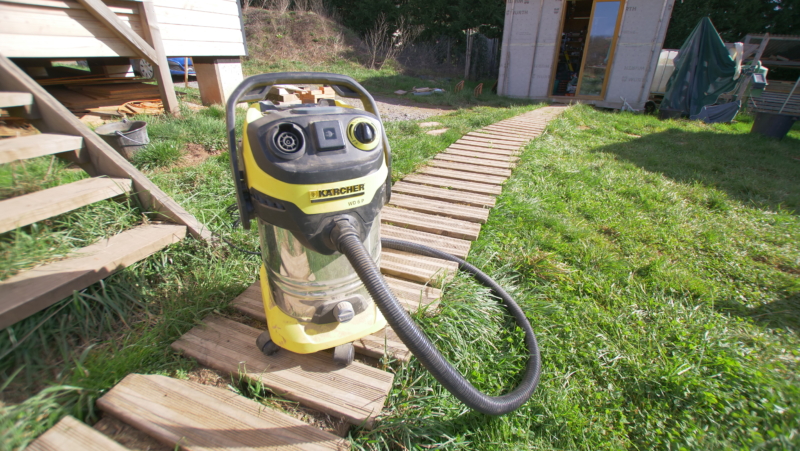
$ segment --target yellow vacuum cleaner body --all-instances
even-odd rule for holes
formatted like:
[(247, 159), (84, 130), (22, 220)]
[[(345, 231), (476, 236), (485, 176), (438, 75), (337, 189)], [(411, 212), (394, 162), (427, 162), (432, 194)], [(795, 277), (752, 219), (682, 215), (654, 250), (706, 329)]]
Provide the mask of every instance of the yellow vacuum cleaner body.
[(382, 329), (386, 322), (346, 257), (336, 251), (330, 240), (332, 220), (345, 214), (361, 226), (359, 234), (377, 265), (380, 259), (380, 210), (387, 200), (388, 162), (384, 146), (382, 123), (376, 115), (356, 109), (312, 104), (277, 107), (268, 102), (255, 103), (247, 110), (240, 150), (248, 203), (258, 227), (263, 261), (260, 280), (270, 340), (276, 345), (295, 353), (309, 353), (346, 344)]

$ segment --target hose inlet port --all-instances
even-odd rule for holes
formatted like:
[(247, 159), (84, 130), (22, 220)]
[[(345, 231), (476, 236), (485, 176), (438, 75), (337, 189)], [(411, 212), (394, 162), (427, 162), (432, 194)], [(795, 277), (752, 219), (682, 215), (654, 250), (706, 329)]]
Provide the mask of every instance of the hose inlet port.
[(302, 132), (293, 124), (281, 124), (274, 136), (274, 145), (279, 152), (286, 154), (294, 154), (302, 150), (304, 146), (304, 141)]

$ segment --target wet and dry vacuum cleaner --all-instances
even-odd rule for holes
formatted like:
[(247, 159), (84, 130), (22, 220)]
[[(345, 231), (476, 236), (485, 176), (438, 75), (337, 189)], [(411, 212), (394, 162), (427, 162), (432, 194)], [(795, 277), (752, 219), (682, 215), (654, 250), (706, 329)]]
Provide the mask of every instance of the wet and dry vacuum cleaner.
[[(335, 361), (347, 365), (354, 359), (353, 341), (383, 329), (388, 324), (427, 370), (448, 390), (469, 407), (485, 414), (500, 415), (513, 411), (529, 399), (540, 378), (540, 356), (533, 329), (521, 309), (501, 287), (475, 267), (447, 253), (410, 242), (380, 238), (380, 212), (391, 196), (391, 150), (373, 97), (351, 77), (336, 74), (299, 72), (263, 74), (246, 78), (230, 96), (226, 109), (231, 165), (240, 219), (245, 230), (255, 218), (259, 233), (262, 262), (260, 277), (268, 329), (258, 339), (256, 345), (267, 356), (280, 352), (310, 353), (333, 348)], [(454, 261), (499, 296), (524, 332), (529, 358), (519, 386), (508, 394), (492, 398), (475, 389), (438, 351), (396, 299), (378, 270), (382, 247)], [(279, 106), (264, 100), (271, 87), (278, 84), (331, 85), (340, 97), (361, 99), (365, 110), (355, 109), (340, 101), (325, 99), (318, 104)], [(240, 137), (236, 131), (235, 108), (241, 102), (251, 102)]]

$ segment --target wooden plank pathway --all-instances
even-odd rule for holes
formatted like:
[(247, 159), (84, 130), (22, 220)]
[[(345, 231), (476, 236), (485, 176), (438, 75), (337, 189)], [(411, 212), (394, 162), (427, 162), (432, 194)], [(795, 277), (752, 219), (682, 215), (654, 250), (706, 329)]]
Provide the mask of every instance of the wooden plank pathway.
[[(391, 203), (381, 211), (382, 236), (424, 244), (466, 258), (472, 241), (476, 240), (481, 228), (518, 159), (518, 153), (531, 139), (541, 135), (548, 122), (565, 110), (561, 105), (541, 108), (469, 133), (450, 146), (418, 171), (395, 183)], [(213, 449), (349, 449), (349, 444), (344, 440), (226, 390), (164, 377), (132, 374), (128, 376), (98, 401), (99, 408), (166, 444), (188, 450)], [(222, 373), (242, 376), (287, 399), (295, 401), (304, 406), (367, 428), (374, 426), (392, 386), (393, 374), (358, 361), (344, 368), (334, 364), (330, 352), (301, 355), (282, 350), (267, 358), (255, 347), (255, 339), (267, 325), (255, 327), (212, 314), (172, 344), (173, 348)], [(441, 292), (437, 286), (453, 277), (458, 267), (452, 262), (383, 248), (380, 266), (391, 289), (408, 311), (435, 315)], [(362, 356), (407, 362), (412, 355), (390, 327), (354, 342), (355, 351)], [(231, 302), (235, 309), (262, 324), (265, 320), (260, 283), (256, 282)]]

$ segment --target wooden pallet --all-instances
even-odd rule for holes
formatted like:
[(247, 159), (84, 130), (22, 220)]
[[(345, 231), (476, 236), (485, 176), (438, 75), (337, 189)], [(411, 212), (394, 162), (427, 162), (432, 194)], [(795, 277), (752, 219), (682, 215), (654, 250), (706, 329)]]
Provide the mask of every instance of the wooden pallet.
[(194, 328), (172, 344), (173, 348), (207, 366), (227, 374), (239, 375), (260, 383), (266, 388), (281, 396), (328, 414), (345, 419), (353, 424), (371, 428), (380, 413), (391, 386), (393, 374), (356, 362), (344, 367), (337, 366), (329, 353), (299, 354), (281, 351), (267, 358), (254, 344), (258, 336), (263, 331), (221, 317), (211, 316), (204, 319), (202, 325)]
[(453, 203), (446, 201), (434, 200), (405, 194), (393, 193), (390, 204), (407, 210), (422, 212), (476, 223), (484, 224), (488, 218), (489, 211), (485, 208)]
[(250, 399), (232, 393), (224, 389), (157, 375), (130, 374), (97, 401), (98, 408), (144, 432), (169, 446), (189, 451), (203, 451), (211, 449), (242, 449), (263, 451), (296, 449), (311, 450), (350, 450), (349, 443), (342, 438), (316, 428)]
[(492, 196), (500, 194), (502, 190), (501, 186), (484, 183), (460, 180), (449, 178), (433, 176), (424, 174), (412, 174), (405, 177), (402, 181), (425, 185), (433, 187), (448, 188), (465, 192)]
[(381, 214), (381, 218), (382, 222), (420, 231), (473, 241), (476, 240), (481, 228), (479, 224), (430, 214), (420, 213), (388, 206), (382, 209)]
[(75, 418), (67, 415), (54, 426), (40, 436), (27, 447), (25, 451), (129, 451), (126, 448)]
[(483, 195), (467, 191), (452, 189), (446, 189), (430, 186), (413, 183), (402, 180), (395, 183), (392, 187), (392, 195), (399, 193), (412, 195), (436, 200), (451, 201), (455, 203), (462, 203), (473, 206), (490, 208), (495, 205), (495, 197), (490, 195)]

